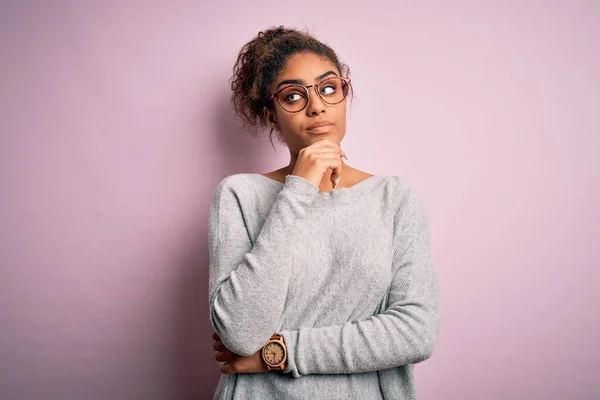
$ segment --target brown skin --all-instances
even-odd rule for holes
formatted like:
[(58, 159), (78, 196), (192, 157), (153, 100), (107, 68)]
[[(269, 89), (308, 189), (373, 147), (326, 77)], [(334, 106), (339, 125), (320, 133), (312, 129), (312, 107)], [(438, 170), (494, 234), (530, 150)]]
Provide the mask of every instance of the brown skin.
[[(282, 109), (277, 101), (273, 102), (276, 108), (272, 111), (265, 107), (264, 112), (267, 119), (275, 129), (280, 132), (290, 152), (290, 161), (289, 165), (263, 175), (284, 183), (286, 175), (290, 174), (302, 176), (314, 182), (324, 192), (330, 192), (333, 188), (332, 183), (339, 173), (341, 177), (336, 189), (347, 188), (373, 175), (341, 163), (334, 165), (338, 168), (329, 168), (336, 163), (324, 161), (319, 162), (306, 160), (300, 165), (303, 158), (303, 152), (312, 153), (314, 158), (327, 158), (333, 154), (314, 155), (325, 151), (312, 146), (329, 146), (329, 152), (339, 152), (340, 156), (345, 155), (340, 145), (345, 135), (346, 127), (346, 111), (347, 99), (337, 105), (330, 105), (321, 101), (314, 87), (310, 89), (309, 102), (305, 109), (296, 113), (290, 113)], [(334, 71), (335, 75), (340, 76), (340, 72), (329, 59), (310, 53), (299, 53), (290, 56), (284, 69), (270, 87), (270, 93), (275, 93), (280, 82), (290, 79), (298, 79), (303, 81), (305, 86), (318, 83), (315, 78), (329, 71)], [(331, 130), (325, 134), (318, 135), (307, 132), (307, 126), (322, 120), (326, 120), (334, 124)], [(314, 179), (314, 170), (312, 175), (307, 171), (314, 168), (323, 173), (321, 179)], [(322, 140), (329, 140), (328, 144), (316, 144)]]
[(267, 372), (268, 370), (267, 366), (262, 358), (261, 351), (256, 352), (254, 355), (247, 357), (241, 356), (231, 352), (225, 347), (217, 333), (213, 331), (213, 348), (215, 351), (215, 358), (217, 362), (226, 362), (220, 366), (221, 372), (225, 374), (244, 373), (258, 373)]
[[(340, 146), (346, 132), (346, 100), (336, 105), (330, 105), (321, 101), (314, 88), (310, 88), (309, 102), (304, 110), (296, 113), (290, 113), (282, 109), (277, 101), (275, 101), (275, 110), (264, 109), (265, 116), (274, 128), (280, 132), (290, 152), (290, 161), (289, 165), (263, 175), (281, 182), (285, 182), (285, 177), (290, 174), (300, 176), (314, 183), (323, 192), (333, 191), (333, 182), (340, 178), (335, 189), (348, 188), (373, 175), (348, 166), (341, 160), (345, 153)], [(270, 93), (276, 93), (279, 82), (290, 79), (302, 79), (304, 86), (318, 83), (314, 78), (332, 70), (339, 76), (339, 71), (329, 60), (311, 53), (299, 53), (289, 57), (285, 68), (272, 84)], [(213, 332), (213, 347), (216, 361), (227, 362), (220, 367), (222, 373), (228, 374), (237, 373), (259, 373), (268, 371), (267, 366), (262, 359), (261, 350), (248, 358), (232, 353), (224, 346), (217, 333)], [(324, 134), (314, 134), (307, 131), (307, 127), (316, 122), (324, 120), (331, 122), (333, 126), (331, 130)]]

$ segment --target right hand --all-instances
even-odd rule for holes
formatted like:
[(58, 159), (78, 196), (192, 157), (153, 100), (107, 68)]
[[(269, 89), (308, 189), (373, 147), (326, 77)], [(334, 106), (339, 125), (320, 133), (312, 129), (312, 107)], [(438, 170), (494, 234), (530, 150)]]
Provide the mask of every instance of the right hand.
[(220, 367), (221, 372), (225, 374), (244, 373), (260, 373), (269, 371), (267, 366), (262, 357), (262, 349), (259, 350), (254, 354), (250, 356), (241, 356), (231, 352), (225, 347), (217, 333), (213, 331), (213, 348), (215, 351), (215, 360), (219, 362), (224, 362)]
[(341, 177), (343, 165), (341, 158), (347, 154), (334, 142), (325, 138), (314, 143), (300, 150), (298, 156), (292, 175), (299, 176), (306, 179), (319, 186), (323, 178), (328, 169), (332, 169), (331, 179), (332, 185)]

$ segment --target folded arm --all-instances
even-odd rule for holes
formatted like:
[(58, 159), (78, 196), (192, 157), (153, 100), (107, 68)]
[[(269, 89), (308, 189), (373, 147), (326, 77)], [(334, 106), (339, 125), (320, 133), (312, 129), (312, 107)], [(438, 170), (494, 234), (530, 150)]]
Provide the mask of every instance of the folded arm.
[(303, 178), (290, 175), (278, 195), (254, 243), (250, 239), (239, 200), (228, 179), (223, 180), (215, 189), (209, 215), (209, 299), (211, 324), (227, 348), (234, 353), (245, 356), (250, 356), (260, 349), (277, 328), (283, 310), (290, 274), (289, 247), (294, 245), (299, 224), (304, 220), (308, 207), (319, 190), (318, 186)]
[(389, 292), (388, 306), (383, 313), (361, 320), (349, 322), (341, 325), (281, 331), (288, 348), (288, 363), (285, 372), (290, 373), (295, 377), (311, 374), (335, 374), (358, 373), (385, 369), (425, 360), (431, 355), (437, 338), (438, 326), (438, 298), (436, 277), (430, 258), (427, 218), (416, 195), (411, 191), (405, 204), (396, 214), (392, 281)]

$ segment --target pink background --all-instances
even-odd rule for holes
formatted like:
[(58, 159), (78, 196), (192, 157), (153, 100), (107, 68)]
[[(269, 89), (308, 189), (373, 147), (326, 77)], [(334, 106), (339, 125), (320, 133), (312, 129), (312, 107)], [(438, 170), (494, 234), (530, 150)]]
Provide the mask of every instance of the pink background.
[(0, 219), (0, 399), (210, 399), (219, 374), (213, 355), (207, 296), (207, 214), (213, 188), (223, 177), (236, 172), (266, 172), (289, 162), (285, 147), (273, 151), (267, 138), (254, 139), (239, 129), (228, 102), (231, 69), (239, 48), (260, 30), (278, 24), (310, 29), (317, 37), (330, 44), (350, 66), (356, 97), (350, 109), (347, 136), (342, 144), (353, 166), (374, 173), (404, 176), (420, 193), (429, 215), (433, 258), (440, 282), (441, 326), (435, 356), (416, 367), (419, 399), (592, 399), (600, 395), (599, 368), (600, 230), (600, 1), (571, 1), (305, 2), (181, 1), (94, 1), (30, 2), (14, 0), (0, 5)]

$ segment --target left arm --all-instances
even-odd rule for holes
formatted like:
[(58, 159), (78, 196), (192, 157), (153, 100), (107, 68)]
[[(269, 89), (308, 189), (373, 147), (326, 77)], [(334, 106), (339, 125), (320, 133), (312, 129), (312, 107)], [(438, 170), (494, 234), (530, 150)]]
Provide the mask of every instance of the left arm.
[(384, 369), (423, 361), (431, 356), (437, 339), (438, 327), (438, 290), (436, 276), (431, 262), (427, 218), (416, 194), (411, 190), (404, 206), (398, 210), (394, 224), (395, 235), (394, 239), (393, 272), (388, 301), (389, 307), (382, 313), (365, 319), (334, 326), (301, 328), (297, 330), (284, 330), (278, 333), (283, 335), (288, 351), (288, 361), (285, 371), (297, 377), (309, 374), (336, 374), (359, 373)]

